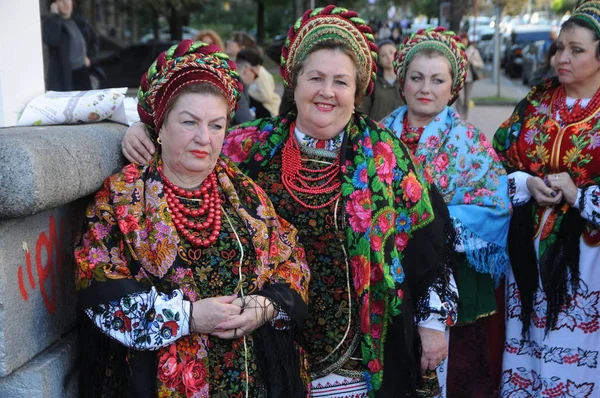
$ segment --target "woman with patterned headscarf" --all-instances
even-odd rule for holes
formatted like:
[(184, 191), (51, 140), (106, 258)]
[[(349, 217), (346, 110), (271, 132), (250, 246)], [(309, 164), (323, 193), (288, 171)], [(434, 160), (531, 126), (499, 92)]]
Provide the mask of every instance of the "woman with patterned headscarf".
[(510, 195), (514, 208), (509, 234), (509, 248), (511, 271), (508, 276), (506, 294), (507, 317), (501, 388), (502, 396), (525, 396), (600, 397), (600, 372), (598, 368), (600, 339), (600, 1), (590, 1), (579, 6), (562, 26), (557, 42), (555, 65), (557, 76), (537, 86), (518, 104), (510, 118), (501, 125), (494, 138), (494, 146), (499, 153), (509, 174)]
[[(274, 396), (306, 397), (307, 379), (302, 380), (301, 353), (292, 340), (307, 313), (309, 271), (303, 249), (296, 244), (297, 230), (276, 215), (273, 205), (264, 191), (221, 154), (227, 123), (235, 109), (242, 87), (234, 64), (217, 46), (186, 40), (162, 53), (143, 77), (139, 93), (139, 114), (160, 148), (147, 166), (128, 165), (120, 172), (108, 178), (87, 209), (85, 231), (75, 250), (78, 297), (87, 330), (80, 334), (83, 343), (82, 395), (87, 396), (188, 397), (231, 396), (259, 397)], [(101, 335), (92, 343), (90, 331), (99, 330), (111, 340)]]
[[(446, 223), (449, 219), (442, 198), (413, 163), (410, 154), (392, 132), (354, 109), (373, 88), (377, 51), (370, 28), (352, 11), (330, 5), (308, 11), (291, 27), (282, 54), (281, 72), (287, 85), (294, 91), (295, 109), (286, 115), (247, 123), (230, 132), (222, 151), (266, 190), (279, 214), (298, 228), (300, 241), (304, 244), (311, 273), (308, 317), (300, 337), (307, 351), (314, 396), (343, 397), (412, 397), (424, 393), (421, 372), (421, 339), (413, 318), (418, 310), (430, 311), (429, 302), (435, 301), (433, 285), (445, 292), (447, 269)], [(446, 299), (436, 298), (439, 305), (433, 310), (447, 315)], [(123, 145), (131, 150), (131, 142)]]
[[(443, 196), (448, 207), (457, 238), (455, 245), (458, 265), (455, 273), (459, 295), (457, 324), (450, 328), (448, 361), (438, 372), (441, 381), (447, 376), (446, 390), (448, 397), (491, 397), (495, 389), (492, 383), (490, 369), (490, 352), (488, 340), (488, 317), (496, 311), (494, 287), (504, 275), (508, 265), (508, 256), (506, 248), (510, 206), (506, 174), (496, 154), (482, 133), (476, 128), (463, 120), (450, 106), (456, 99), (464, 83), (468, 65), (463, 44), (453, 33), (442, 28), (431, 28), (417, 32), (405, 40), (396, 55), (395, 66), (401, 89), (401, 94), (407, 105), (397, 109), (383, 120), (382, 124), (395, 132), (425, 169)], [(444, 322), (431, 323), (431, 328), (438, 328), (438, 339), (444, 339)]]

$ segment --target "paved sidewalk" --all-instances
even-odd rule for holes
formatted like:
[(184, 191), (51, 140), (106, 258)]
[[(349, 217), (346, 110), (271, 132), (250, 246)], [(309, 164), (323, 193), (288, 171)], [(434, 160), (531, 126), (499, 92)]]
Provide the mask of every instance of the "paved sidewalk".
[[(500, 97), (507, 99), (501, 103), (493, 105), (484, 105), (475, 101), (475, 107), (469, 111), (467, 120), (482, 131), (490, 141), (501, 123), (505, 121), (512, 113), (516, 104), (528, 94), (529, 88), (515, 81), (509, 79), (505, 76), (501, 76)], [(477, 98), (496, 97), (498, 92), (496, 83), (490, 78), (483, 78), (475, 83), (472, 92), (472, 98)]]

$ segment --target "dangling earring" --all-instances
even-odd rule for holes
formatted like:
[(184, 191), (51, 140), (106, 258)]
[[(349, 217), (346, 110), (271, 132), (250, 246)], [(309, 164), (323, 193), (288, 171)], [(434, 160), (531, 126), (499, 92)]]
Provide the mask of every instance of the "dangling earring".
[(162, 142), (161, 137), (158, 137), (157, 139), (157, 143), (160, 145), (162, 145)]

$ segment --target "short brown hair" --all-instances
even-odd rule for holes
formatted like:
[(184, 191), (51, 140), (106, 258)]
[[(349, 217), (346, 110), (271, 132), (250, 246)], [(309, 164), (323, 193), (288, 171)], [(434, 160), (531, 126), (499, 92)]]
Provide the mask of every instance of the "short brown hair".
[(249, 48), (256, 48), (257, 46), (255, 41), (248, 33), (241, 31), (234, 31), (231, 33), (230, 40), (231, 40), (237, 43), (240, 47)]
[(202, 37), (207, 36), (211, 37), (213, 43), (220, 47), (222, 49), (224, 49), (224, 45), (222, 40), (216, 31), (215, 31), (211, 29), (202, 29), (197, 35), (195, 39), (197, 41), (201, 40)]

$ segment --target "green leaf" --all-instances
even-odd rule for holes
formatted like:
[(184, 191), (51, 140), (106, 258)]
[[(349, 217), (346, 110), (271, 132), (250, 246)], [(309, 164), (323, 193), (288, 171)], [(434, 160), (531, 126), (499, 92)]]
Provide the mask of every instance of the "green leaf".
[(174, 312), (169, 309), (164, 309), (163, 312), (167, 320), (173, 320), (174, 316)]

